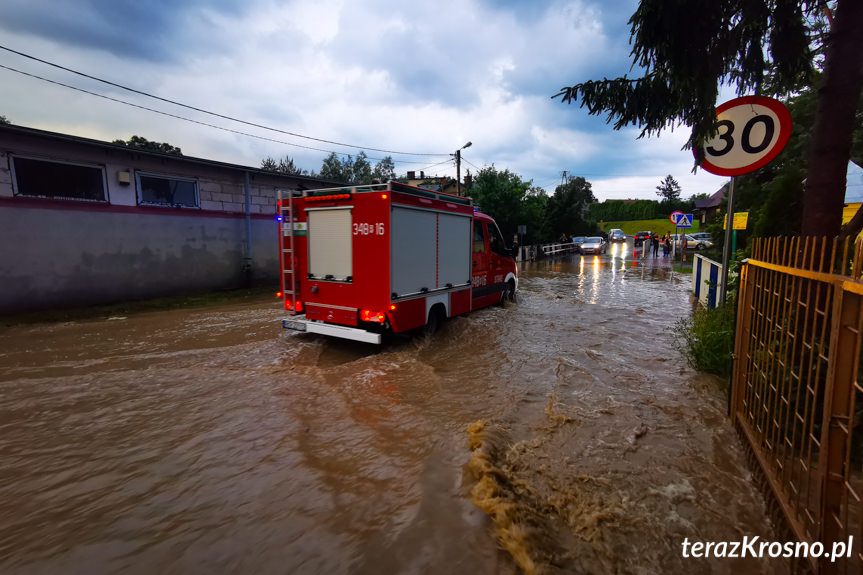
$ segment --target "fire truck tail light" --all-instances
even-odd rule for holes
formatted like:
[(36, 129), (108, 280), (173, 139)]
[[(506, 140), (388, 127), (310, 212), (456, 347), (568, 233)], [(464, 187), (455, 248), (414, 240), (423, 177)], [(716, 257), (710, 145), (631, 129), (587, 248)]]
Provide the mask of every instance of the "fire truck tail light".
[(384, 313), (376, 311), (368, 310), (362, 310), (360, 313), (360, 319), (363, 321), (369, 322), (384, 323), (386, 317)]
[(389, 306), (390, 311), (395, 311), (396, 307), (395, 303), (394, 305), (393, 303), (391, 306), (390, 304), (390, 308)]
[(385, 193), (381, 195), (382, 200), (383, 199), (387, 199), (388, 197), (389, 196)]
[(293, 303), (291, 300), (285, 300), (285, 309), (289, 311), (294, 311), (298, 313), (302, 312), (304, 308), (303, 304), (300, 300), (296, 302), (296, 309), (294, 310)]
[(278, 293), (277, 291), (275, 295), (277, 298), (281, 298), (282, 296), (282, 292), (280, 291)]

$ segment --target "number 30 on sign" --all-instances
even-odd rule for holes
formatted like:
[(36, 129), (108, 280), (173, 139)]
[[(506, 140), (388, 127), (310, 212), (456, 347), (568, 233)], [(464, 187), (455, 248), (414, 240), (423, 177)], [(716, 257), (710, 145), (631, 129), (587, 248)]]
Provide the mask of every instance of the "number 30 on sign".
[(703, 146), (705, 159), (702, 165), (703, 169), (714, 174), (725, 176), (734, 176), (744, 174), (759, 169), (774, 159), (782, 150), (787, 143), (793, 127), (790, 114), (783, 104), (771, 98), (756, 96), (746, 96), (729, 101), (717, 107), (718, 131), (717, 135)]

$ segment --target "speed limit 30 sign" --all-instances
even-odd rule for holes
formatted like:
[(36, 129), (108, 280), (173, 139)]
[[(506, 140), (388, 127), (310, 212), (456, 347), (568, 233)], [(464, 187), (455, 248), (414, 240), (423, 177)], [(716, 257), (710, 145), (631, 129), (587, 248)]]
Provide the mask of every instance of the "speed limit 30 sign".
[(725, 176), (734, 176), (744, 174), (759, 169), (774, 159), (782, 150), (789, 140), (792, 128), (791, 116), (786, 107), (780, 102), (774, 99), (760, 96), (745, 96), (725, 103), (717, 107), (718, 127), (718, 134), (703, 146), (705, 160), (701, 167), (714, 174)]

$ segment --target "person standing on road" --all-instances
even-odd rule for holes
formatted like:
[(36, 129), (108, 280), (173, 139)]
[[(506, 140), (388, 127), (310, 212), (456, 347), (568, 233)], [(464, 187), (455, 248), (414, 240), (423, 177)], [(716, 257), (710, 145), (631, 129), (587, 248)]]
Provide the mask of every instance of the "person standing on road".
[(670, 234), (666, 231), (663, 242), (663, 251), (664, 257), (668, 257), (671, 250), (671, 241)]
[(658, 257), (659, 240), (659, 236), (655, 231), (652, 235), (652, 254), (654, 258)]

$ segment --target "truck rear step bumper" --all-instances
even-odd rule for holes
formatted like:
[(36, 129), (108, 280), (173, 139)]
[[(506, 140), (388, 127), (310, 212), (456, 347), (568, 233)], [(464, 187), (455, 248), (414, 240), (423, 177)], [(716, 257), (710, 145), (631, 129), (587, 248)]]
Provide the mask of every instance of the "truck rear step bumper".
[(305, 319), (305, 315), (300, 315), (283, 320), (283, 328), (311, 333), (315, 333), (334, 337), (375, 344), (381, 344), (382, 340), (382, 335), (361, 329), (324, 323)]

